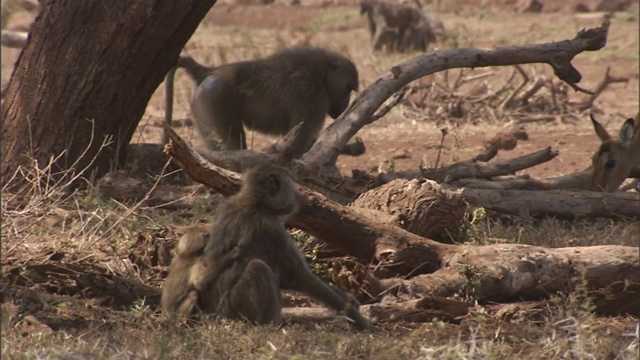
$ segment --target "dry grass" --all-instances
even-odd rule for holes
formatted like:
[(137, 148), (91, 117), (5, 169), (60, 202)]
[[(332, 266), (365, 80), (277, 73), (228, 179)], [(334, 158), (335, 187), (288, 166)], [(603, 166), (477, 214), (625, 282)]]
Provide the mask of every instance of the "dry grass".
[[(560, 305), (551, 305), (535, 322), (524, 318), (518, 322), (488, 320), (484, 314), (472, 315), (460, 326), (436, 322), (416, 325), (412, 324), (391, 326), (374, 335), (353, 333), (338, 325), (328, 324), (308, 328), (301, 325), (290, 325), (283, 329), (253, 326), (217, 320), (187, 328), (173, 328), (165, 325), (146, 308), (98, 313), (91, 308), (91, 320), (60, 322), (53, 331), (33, 329), (26, 333), (18, 327), (3, 330), (2, 358), (6, 359), (41, 358), (83, 359), (88, 358), (161, 358), (232, 359), (255, 358), (296, 359), (392, 359), (402, 358), (439, 359), (511, 358), (636, 359), (638, 350), (637, 321), (628, 318), (598, 319)], [(70, 311), (76, 313), (83, 308), (66, 302), (50, 303), (51, 311), (63, 316)]]
[[(638, 320), (630, 317), (597, 318), (588, 311), (588, 301), (566, 294), (557, 294), (533, 309), (524, 308), (499, 315), (490, 306), (478, 305), (458, 325), (436, 321), (423, 324), (395, 322), (380, 324), (380, 334), (353, 333), (341, 320), (322, 324), (292, 323), (282, 329), (266, 326), (259, 327), (217, 319), (209, 319), (188, 327), (174, 327), (166, 323), (155, 306), (139, 301), (125, 307), (113, 306), (88, 292), (68, 293), (74, 285), (37, 280), (26, 268), (19, 278), (31, 279), (33, 283), (10, 284), (5, 280), (18, 278), (7, 273), (21, 267), (17, 259), (31, 264), (63, 254), (59, 264), (91, 261), (107, 265), (112, 271), (154, 286), (160, 286), (164, 265), (150, 272), (132, 263), (131, 253), (139, 234), (157, 231), (161, 224), (182, 224), (189, 215), (142, 208), (135, 204), (126, 205), (103, 199), (92, 190), (85, 190), (63, 199), (51, 198), (16, 209), (11, 208), (12, 202), (2, 201), (2, 254), (3, 258), (2, 307), (2, 359), (50, 358), (73, 359), (96, 358), (176, 358), (375, 359), (413, 358), (426, 359), (519, 358), (636, 359), (639, 343)], [(638, 224), (602, 221), (590, 224), (583, 221), (537, 220), (499, 221), (484, 217), (472, 224), (475, 239), (484, 244), (500, 240), (553, 246), (599, 244), (633, 244), (633, 234)], [(66, 215), (61, 222), (56, 212), (49, 209), (66, 209)], [(584, 234), (585, 242), (575, 242)], [(11, 195), (3, 192), (3, 200)]]
[(55, 298), (39, 298), (38, 304), (25, 295), (19, 303), (10, 302), (3, 304), (3, 319), (6, 319), (7, 309), (30, 313), (47, 325), (25, 325), (24, 321), (13, 326), (2, 325), (2, 359), (43, 358), (82, 359), (88, 358), (211, 359), (273, 358), (278, 359), (391, 359), (403, 358), (434, 359), (514, 358), (585, 359), (636, 359), (638, 351), (638, 335), (637, 320), (629, 318), (595, 318), (582, 309), (569, 298), (558, 296), (551, 299), (546, 308), (535, 312), (521, 313), (520, 317), (500, 318), (487, 314), (485, 308), (480, 306), (458, 326), (435, 321), (424, 324), (388, 324), (376, 335), (351, 332), (339, 323), (318, 325), (292, 324), (282, 329), (266, 326), (253, 326), (243, 323), (213, 320), (187, 327), (172, 327), (163, 322), (155, 312), (143, 305), (120, 311), (111, 310), (74, 299)]
[[(174, 242), (176, 229), (184, 224), (209, 221), (210, 214), (197, 211), (172, 212), (104, 199), (93, 187), (71, 194), (60, 191), (64, 183), (51, 187), (33, 186), (28, 197), (18, 197), (2, 189), (2, 266), (2, 353), (2, 359), (202, 358), (345, 359), (473, 359), (480, 358), (617, 359), (638, 359), (640, 350), (638, 320), (630, 317), (597, 317), (588, 312), (588, 301), (573, 294), (555, 294), (535, 308), (520, 308), (508, 313), (497, 314), (490, 305), (479, 305), (457, 325), (435, 320), (425, 324), (399, 323), (380, 324), (381, 332), (376, 334), (355, 333), (339, 320), (324, 324), (292, 323), (282, 329), (211, 319), (191, 326), (172, 327), (163, 320), (152, 301), (117, 306), (76, 285), (73, 278), (64, 283), (39, 278), (23, 265), (54, 259), (61, 264), (92, 262), (107, 266), (112, 272), (159, 288), (166, 271), (166, 262), (153, 265), (138, 261), (150, 249), (141, 250), (138, 239), (148, 237)], [(232, 9), (217, 4), (187, 46), (189, 53), (203, 63), (211, 65), (263, 56), (288, 45), (308, 43), (347, 53), (359, 66), (362, 89), (407, 55), (372, 55), (364, 22), (355, 6), (320, 8), (239, 7)], [(504, 8), (467, 6), (442, 15), (453, 36), (443, 46), (472, 46), (483, 47), (559, 40), (572, 37), (578, 29), (599, 24), (577, 20), (565, 12), (536, 15), (507, 13)], [(639, 245), (638, 228), (635, 222), (478, 217), (468, 228), (469, 241), (480, 244), (499, 242), (522, 243), (552, 247), (598, 245)], [(593, 87), (609, 63), (618, 65), (616, 69), (635, 76), (627, 88), (616, 87), (596, 104), (628, 115), (637, 112), (638, 11), (616, 15), (606, 50), (580, 56), (575, 63), (585, 76), (585, 87)], [(347, 170), (375, 165), (389, 159), (391, 149), (406, 149), (422, 154), (408, 162), (395, 162), (396, 169), (417, 165), (422, 157), (432, 160), (430, 145), (438, 142), (438, 127), (419, 113), (398, 106), (383, 120), (364, 129), (365, 142), (376, 145), (368, 158), (342, 162)], [(499, 127), (509, 119), (478, 118), (473, 125), (446, 123), (452, 130), (444, 161), (449, 163), (478, 151), (468, 140), (488, 127)], [(564, 134), (553, 140), (571, 150), (560, 164), (550, 165), (546, 173), (557, 174), (583, 169), (592, 149), (579, 141), (574, 142)], [(153, 122), (162, 116), (164, 86), (152, 97), (134, 142), (158, 142), (160, 132)], [(188, 117), (188, 80), (179, 71), (175, 112), (176, 119)], [(17, 54), (16, 49), (2, 52), (2, 76), (5, 85)], [(499, 88), (512, 69), (479, 69), (472, 75), (488, 71), (496, 72), (490, 83)], [(592, 135), (587, 122), (580, 124), (562, 124), (554, 130)], [(548, 67), (537, 65), (526, 68), (552, 76)], [(548, 143), (554, 137), (544, 125), (538, 129)], [(198, 139), (190, 128), (181, 130), (197, 143)], [(32, 175), (34, 179), (46, 177), (46, 170)], [(10, 283), (8, 279), (20, 279), (21, 283)]]
[(471, 238), (479, 244), (502, 243), (524, 244), (555, 248), (560, 247), (610, 245), (633, 246), (640, 246), (640, 239), (638, 235), (637, 221), (633, 220), (588, 219), (562, 220), (554, 218), (530, 219), (499, 219), (485, 218), (472, 227), (470, 232)]

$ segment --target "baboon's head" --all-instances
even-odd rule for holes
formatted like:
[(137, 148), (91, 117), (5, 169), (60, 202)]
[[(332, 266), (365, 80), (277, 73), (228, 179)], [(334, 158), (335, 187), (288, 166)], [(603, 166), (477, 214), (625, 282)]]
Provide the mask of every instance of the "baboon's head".
[(246, 171), (243, 177), (243, 183), (241, 191), (238, 195), (244, 200), (249, 208), (254, 209), (261, 213), (278, 216), (284, 216), (292, 214), (296, 212), (298, 208), (300, 200), (300, 196), (295, 187), (291, 176), (288, 170), (278, 165), (269, 163), (256, 166)]
[(351, 91), (358, 91), (358, 73), (354, 63), (345, 58), (336, 58), (329, 63), (329, 67), (327, 75), (327, 89), (329, 94), (330, 106), (328, 114), (334, 119), (341, 115), (349, 104)]
[(361, 0), (360, 3), (360, 14), (364, 14), (370, 11), (373, 7), (373, 0)]

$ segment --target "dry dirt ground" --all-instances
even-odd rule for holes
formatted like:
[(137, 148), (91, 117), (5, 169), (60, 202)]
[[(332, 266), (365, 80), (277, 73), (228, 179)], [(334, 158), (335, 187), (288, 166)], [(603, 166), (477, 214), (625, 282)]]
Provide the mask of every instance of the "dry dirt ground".
[[(27, 281), (17, 290), (4, 281), (10, 275), (2, 271), (2, 358), (28, 359), (43, 358), (75, 359), (94, 358), (179, 358), (216, 359), (239, 358), (306, 359), (474, 359), (478, 358), (639, 359), (638, 319), (630, 316), (600, 317), (590, 314), (588, 301), (575, 294), (555, 294), (549, 300), (496, 315), (489, 306), (478, 306), (457, 325), (436, 320), (420, 324), (398, 322), (381, 325), (379, 334), (352, 333), (343, 323), (291, 324), (283, 329), (216, 320), (179, 328), (167, 326), (155, 309), (140, 301), (122, 309), (69, 283), (60, 283), (39, 279), (32, 268), (13, 265), (11, 277)], [(367, 154), (357, 158), (340, 157), (338, 166), (345, 175), (353, 169), (410, 169), (421, 165), (440, 166), (472, 157), (483, 150), (485, 140), (500, 130), (521, 120), (530, 138), (512, 151), (502, 151), (497, 158), (517, 156), (549, 146), (561, 152), (556, 159), (525, 171), (538, 178), (566, 174), (586, 168), (599, 141), (593, 133), (587, 111), (577, 112), (566, 104), (583, 101), (587, 96), (569, 91), (567, 100), (548, 114), (540, 110), (518, 109), (511, 112), (496, 112), (489, 103), (470, 100), (469, 92), (484, 81), (485, 93), (500, 89), (515, 70), (511, 67), (463, 70), (462, 77), (483, 76), (451, 92), (449, 100), (417, 106), (401, 103), (386, 116), (357, 133), (367, 143)], [(322, 46), (348, 55), (359, 68), (361, 90), (394, 65), (418, 54), (372, 54), (365, 22), (354, 1), (302, 1), (301, 7), (286, 6), (279, 2), (270, 6), (216, 4), (186, 46), (188, 53), (202, 63), (213, 65), (265, 56), (283, 47), (299, 44)], [(154, 286), (162, 284), (163, 268), (153, 261), (136, 262), (131, 259), (150, 255), (152, 250), (130, 244), (148, 236), (175, 242), (175, 228), (210, 215), (193, 211), (177, 214), (137, 208), (105, 200), (90, 192), (68, 207), (80, 211), (73, 217), (48, 225), (40, 208), (7, 212), (3, 205), (2, 248), (4, 269), (8, 255), (41, 253), (45, 262), (65, 260), (66, 266), (89, 261)], [(436, 47), (490, 47), (557, 41), (572, 38), (581, 28), (600, 26), (601, 15), (577, 16), (571, 10), (577, 1), (552, 2), (541, 14), (519, 14), (512, 11), (513, 1), (474, 1), (452, 0), (435, 4), (451, 36)], [(628, 78), (627, 82), (610, 85), (596, 100), (591, 110), (614, 132), (625, 118), (635, 116), (639, 108), (639, 15), (636, 1), (630, 11), (614, 14), (606, 48), (597, 52), (580, 54), (572, 63), (583, 74), (582, 88), (595, 89), (609, 67), (612, 76)], [(601, 245), (638, 245), (638, 224), (621, 221), (576, 221), (513, 219), (506, 224), (489, 218), (475, 224), (471, 238), (480, 244), (505, 241), (546, 246)], [(150, 101), (133, 142), (160, 142), (159, 122), (164, 116), (164, 85), (160, 86)], [(189, 119), (188, 100), (191, 85), (184, 72), (177, 73), (174, 119)], [(2, 83), (5, 87), (19, 51), (2, 49)], [(423, 84), (434, 80), (444, 88), (451, 87), (460, 74), (458, 70), (423, 78)], [(548, 65), (523, 65), (529, 76), (543, 75), (561, 87)], [(196, 146), (202, 145), (192, 126), (179, 127), (179, 132)], [(448, 105), (457, 98), (462, 100), (463, 117), (449, 116)], [(275, 139), (254, 135), (251, 147), (261, 150)], [(535, 102), (548, 104), (549, 95), (542, 92)], [(441, 147), (440, 128), (450, 130)], [(77, 293), (60, 293), (60, 289), (76, 289)], [(583, 1), (593, 8), (596, 1)], [(34, 259), (23, 258), (25, 265)]]

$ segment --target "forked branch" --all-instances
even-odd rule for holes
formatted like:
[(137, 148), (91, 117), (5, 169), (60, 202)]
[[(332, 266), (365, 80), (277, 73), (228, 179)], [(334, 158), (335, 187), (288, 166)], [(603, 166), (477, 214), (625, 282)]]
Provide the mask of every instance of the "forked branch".
[(334, 166), (340, 149), (365, 125), (371, 122), (375, 111), (390, 97), (409, 83), (424, 76), (452, 68), (472, 68), (523, 64), (530, 63), (546, 63), (552, 66), (557, 77), (564, 81), (577, 91), (592, 93), (577, 86), (582, 76), (570, 61), (581, 52), (600, 50), (606, 43), (610, 21), (606, 18), (600, 27), (580, 31), (573, 39), (542, 44), (500, 47), (493, 49), (485, 49), (463, 48), (438, 50), (421, 55), (396, 65), (361, 92), (346, 111), (322, 133), (311, 149), (301, 159), (307, 163), (326, 167), (329, 171)]

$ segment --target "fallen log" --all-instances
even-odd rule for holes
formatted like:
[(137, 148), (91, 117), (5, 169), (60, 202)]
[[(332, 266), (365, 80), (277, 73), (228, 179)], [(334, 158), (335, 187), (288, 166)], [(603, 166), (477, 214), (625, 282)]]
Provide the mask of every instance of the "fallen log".
[[(640, 283), (640, 261), (637, 247), (619, 246), (604, 246), (548, 249), (529, 245), (506, 244), (483, 246), (442, 244), (416, 235), (392, 225), (378, 223), (355, 209), (338, 204), (311, 190), (298, 185), (302, 198), (301, 210), (289, 220), (287, 224), (301, 229), (345, 253), (353, 256), (362, 263), (375, 265), (375, 275), (388, 278), (379, 280), (385, 289), (407, 289), (417, 296), (431, 294), (442, 296), (465, 293), (483, 301), (503, 301), (515, 299), (540, 298), (558, 291), (571, 291), (577, 286), (587, 286), (588, 290), (607, 287), (611, 282), (622, 281)], [(238, 176), (230, 172), (212, 165), (191, 149), (174, 132), (169, 131), (171, 142), (165, 149), (192, 178), (226, 195), (239, 191), (240, 183)], [(389, 277), (410, 275), (414, 277), (405, 280)]]
[[(386, 287), (395, 288), (401, 293), (406, 292), (413, 294), (431, 294), (445, 297), (454, 295), (469, 296), (481, 302), (495, 301), (504, 302), (520, 299), (537, 299), (546, 297), (557, 292), (571, 292), (578, 286), (586, 285), (587, 290), (608, 288), (611, 284), (618, 282), (633, 284), (640, 284), (640, 262), (637, 248), (622, 246), (603, 246), (556, 248), (545, 248), (527, 245), (500, 244), (481, 246), (461, 246), (458, 252), (442, 268), (435, 272), (416, 276), (410, 279), (382, 279), (381, 284)], [(625, 288), (617, 288), (618, 293), (624, 292)]]
[(437, 183), (427, 180), (409, 180), (397, 179), (360, 195), (351, 205), (356, 207), (377, 210), (391, 217), (386, 222), (396, 225), (417, 235), (429, 238), (440, 235), (447, 230), (457, 229), (463, 222), (465, 213), (468, 209), (463, 197), (457, 192), (440, 187)]
[(451, 184), (458, 187), (500, 190), (544, 190), (577, 189), (584, 189), (593, 169), (589, 168), (583, 171), (571, 174), (544, 179), (527, 178), (519, 179), (494, 180), (490, 181), (483, 179), (460, 179)]
[(132, 177), (123, 172), (112, 172), (105, 175), (98, 183), (97, 187), (102, 196), (126, 203), (130, 203), (142, 201), (142, 206), (155, 207), (161, 207), (167, 209), (192, 209), (196, 206), (201, 206), (205, 209), (211, 210), (215, 203), (210, 197), (217, 194), (212, 194), (207, 188), (201, 185), (185, 186), (158, 184)]
[(622, 192), (606, 193), (581, 190), (570, 191), (556, 190), (539, 191), (517, 190), (499, 190), (472, 188), (463, 188), (461, 193), (465, 200), (474, 206), (481, 207), (499, 212), (524, 216), (556, 216), (566, 218), (586, 217), (584, 218), (599, 217), (640, 219), (640, 193)]

